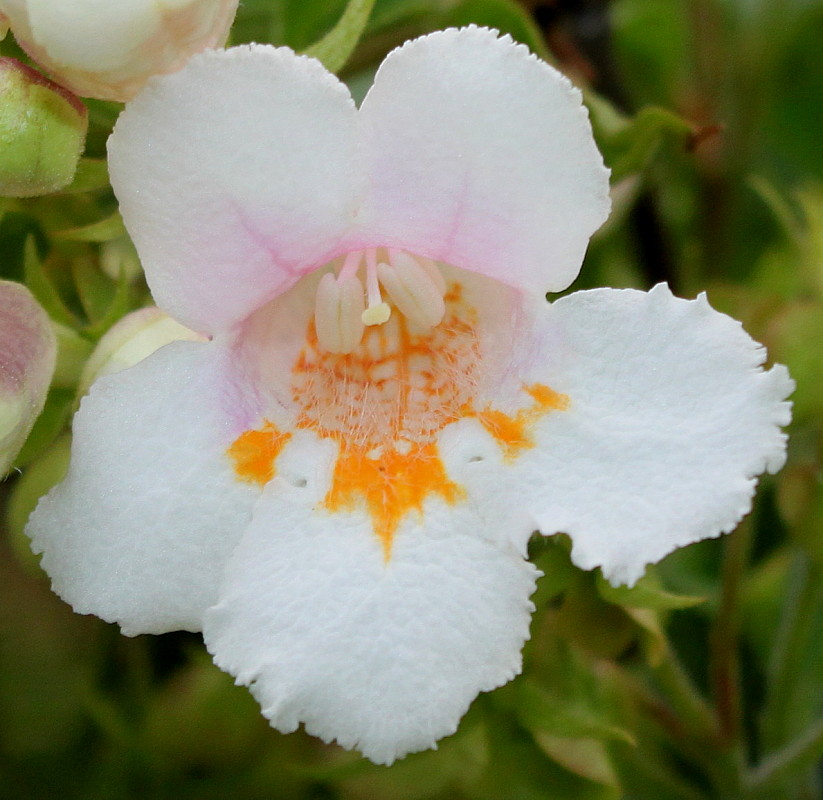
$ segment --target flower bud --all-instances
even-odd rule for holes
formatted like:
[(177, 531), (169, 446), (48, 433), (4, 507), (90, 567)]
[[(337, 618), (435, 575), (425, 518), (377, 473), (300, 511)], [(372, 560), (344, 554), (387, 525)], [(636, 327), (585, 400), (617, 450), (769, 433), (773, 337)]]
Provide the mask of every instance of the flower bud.
[(195, 52), (224, 44), (236, 11), (239, 0), (70, 0), (0, 0), (0, 15), (6, 16), (20, 46), (60, 82), (81, 96), (124, 101), (130, 99), (152, 75), (176, 71)]
[(85, 394), (94, 381), (105, 375), (114, 373), (135, 365), (163, 346), (177, 340), (205, 341), (204, 337), (180, 324), (156, 307), (149, 307), (132, 312), (121, 319), (101, 338), (86, 365), (80, 380), (79, 395)]
[(34, 299), (27, 288), (14, 282), (0, 281), (0, 475), (5, 474), (23, 444), (44, 405), (56, 359), (56, 343), (49, 317)]
[(72, 180), (85, 140), (88, 117), (86, 108), (79, 99), (65, 89), (53, 83), (34, 70), (11, 58), (0, 58), (0, 195), (18, 197), (41, 195), (60, 190)]

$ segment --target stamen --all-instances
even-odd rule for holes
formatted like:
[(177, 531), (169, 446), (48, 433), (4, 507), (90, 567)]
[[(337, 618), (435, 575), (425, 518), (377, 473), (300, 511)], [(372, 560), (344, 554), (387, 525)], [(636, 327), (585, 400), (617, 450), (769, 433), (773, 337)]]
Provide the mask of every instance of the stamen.
[(371, 326), (384, 324), (390, 318), (391, 312), (390, 306), (383, 300), (379, 288), (376, 259), (376, 251), (373, 247), (366, 251), (366, 287), (368, 299), (368, 308), (360, 315), (364, 325)]
[(391, 250), (390, 255), (391, 264), (381, 263), (377, 266), (377, 274), (380, 282), (399, 311), (412, 322), (424, 329), (429, 329), (439, 324), (445, 313), (444, 293), (445, 283), (442, 292), (436, 280), (429, 274), (429, 270), (407, 253)]
[(343, 277), (348, 263), (348, 257), (347, 262), (337, 279), (332, 273), (326, 273), (321, 279), (317, 289), (315, 304), (315, 328), (319, 345), (325, 350), (332, 353), (343, 354), (351, 353), (360, 343), (364, 330), (364, 324), (361, 318), (364, 307), (363, 287), (361, 281), (354, 275)]
[(442, 295), (446, 295), (447, 287), (446, 282), (440, 269), (435, 262), (430, 259), (422, 257), (418, 257), (418, 263), (424, 268), (428, 275), (433, 281)]

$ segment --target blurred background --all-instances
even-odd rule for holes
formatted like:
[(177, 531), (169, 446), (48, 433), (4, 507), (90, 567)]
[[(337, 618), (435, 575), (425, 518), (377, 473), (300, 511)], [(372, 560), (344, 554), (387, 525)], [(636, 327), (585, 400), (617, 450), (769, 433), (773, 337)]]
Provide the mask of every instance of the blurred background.
[[(823, 454), (823, 1), (810, 0), (377, 0), (359, 45), (339, 75), (361, 99), (384, 55), (407, 38), (448, 26), (478, 23), (507, 32), (568, 74), (585, 92), (599, 145), (612, 172), (615, 213), (594, 239), (575, 289), (598, 286), (647, 288), (662, 280), (686, 298), (705, 290), (713, 306), (738, 318), (774, 359), (787, 364), (797, 382), (788, 467), (762, 481), (754, 511), (733, 535), (680, 550), (657, 567), (633, 590), (617, 589), (571, 566), (563, 540), (534, 542), (532, 556), (543, 571), (522, 677), (477, 699), (455, 733), (432, 751), (408, 757), (388, 769), (299, 733), (284, 737), (268, 727), (251, 695), (214, 667), (198, 636), (186, 633), (125, 639), (114, 626), (76, 614), (52, 594), (21, 530), (37, 499), (63, 472), (81, 370), (96, 341), (122, 315), (150, 300), (99, 160), (121, 104), (92, 100), (84, 171), (66, 191), (38, 198), (0, 201), (0, 278), (26, 282), (59, 326), (60, 358), (45, 410), (0, 492), (0, 798), (237, 798), (241, 800), (573, 800), (749, 798), (809, 800), (823, 796)], [(233, 43), (260, 41), (307, 49), (336, 24), (345, 0), (243, 0), (230, 38)], [(2, 54), (24, 58), (10, 36), (1, 45)]]

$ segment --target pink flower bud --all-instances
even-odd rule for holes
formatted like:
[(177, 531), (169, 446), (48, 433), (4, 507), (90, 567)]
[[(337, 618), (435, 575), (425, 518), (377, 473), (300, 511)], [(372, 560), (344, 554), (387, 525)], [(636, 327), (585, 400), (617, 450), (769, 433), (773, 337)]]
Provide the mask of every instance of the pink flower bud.
[(25, 441), (31, 428), (44, 405), (56, 358), (56, 342), (49, 318), (25, 287), (14, 282), (0, 281), (0, 476), (5, 473)]

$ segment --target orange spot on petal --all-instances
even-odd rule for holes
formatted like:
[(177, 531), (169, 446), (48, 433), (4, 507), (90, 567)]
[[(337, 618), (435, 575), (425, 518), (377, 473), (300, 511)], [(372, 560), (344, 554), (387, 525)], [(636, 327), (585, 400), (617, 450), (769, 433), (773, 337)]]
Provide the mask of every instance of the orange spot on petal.
[(353, 510), (363, 503), (371, 518), (375, 533), (381, 541), (386, 561), (390, 557), (393, 538), (404, 516), (411, 511), (422, 512), (423, 504), (429, 495), (439, 496), (451, 505), (465, 497), (464, 489), (448, 478), (435, 443), (424, 444), (412, 444), (404, 454), (389, 446), (381, 451), (368, 451), (362, 447), (353, 447), (343, 444), (334, 470), (332, 485), (325, 499), (325, 505), (330, 511)]
[(542, 384), (534, 384), (523, 388), (535, 401), (529, 406), (520, 410), (513, 416), (497, 410), (489, 408), (476, 413), (476, 417), (486, 429), (499, 443), (504, 451), (505, 458), (510, 461), (514, 459), (524, 450), (534, 446), (531, 428), (543, 416), (551, 411), (566, 410), (569, 406), (569, 396), (561, 394)]
[(274, 462), (291, 436), (291, 433), (281, 433), (271, 422), (266, 422), (262, 429), (245, 431), (227, 450), (229, 457), (233, 460), (235, 472), (240, 479), (244, 481), (264, 485), (274, 477), (275, 471)]

